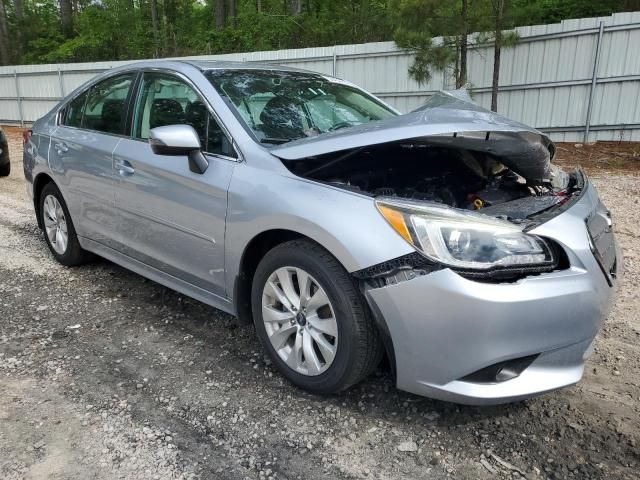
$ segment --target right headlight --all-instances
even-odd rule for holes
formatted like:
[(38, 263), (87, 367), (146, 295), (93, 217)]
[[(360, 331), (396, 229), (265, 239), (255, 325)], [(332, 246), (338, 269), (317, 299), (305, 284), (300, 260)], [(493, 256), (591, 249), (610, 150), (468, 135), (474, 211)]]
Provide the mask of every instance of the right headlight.
[(422, 204), (384, 199), (376, 200), (376, 207), (392, 227), (407, 241), (429, 258), (443, 264), (462, 269), (485, 270), (503, 267), (507, 268), (551, 265), (555, 263), (553, 251), (544, 239), (523, 232), (521, 228), (514, 224), (481, 214), (458, 210), (444, 206)]

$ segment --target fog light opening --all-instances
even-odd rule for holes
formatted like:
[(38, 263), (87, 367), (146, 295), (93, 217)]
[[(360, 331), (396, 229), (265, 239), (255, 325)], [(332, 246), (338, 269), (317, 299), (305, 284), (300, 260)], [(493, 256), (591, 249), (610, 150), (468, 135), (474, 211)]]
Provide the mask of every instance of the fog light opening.
[(501, 383), (516, 378), (535, 361), (539, 354), (522, 357), (494, 364), (479, 370), (461, 378), (460, 381), (481, 384), (492, 384)]

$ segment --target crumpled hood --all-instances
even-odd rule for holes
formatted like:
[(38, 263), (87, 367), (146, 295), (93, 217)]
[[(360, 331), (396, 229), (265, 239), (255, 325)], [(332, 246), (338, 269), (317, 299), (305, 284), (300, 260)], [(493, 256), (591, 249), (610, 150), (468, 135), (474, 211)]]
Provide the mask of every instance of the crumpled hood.
[(485, 109), (474, 103), (465, 90), (435, 93), (423, 106), (412, 112), (384, 120), (372, 122), (290, 142), (270, 149), (271, 153), (284, 160), (296, 160), (346, 150), (397, 141), (421, 139), (431, 144), (446, 145), (490, 153), (498, 157), (503, 164), (531, 182), (541, 182), (550, 178), (550, 162), (554, 149), (553, 144), (547, 136), (533, 128)]

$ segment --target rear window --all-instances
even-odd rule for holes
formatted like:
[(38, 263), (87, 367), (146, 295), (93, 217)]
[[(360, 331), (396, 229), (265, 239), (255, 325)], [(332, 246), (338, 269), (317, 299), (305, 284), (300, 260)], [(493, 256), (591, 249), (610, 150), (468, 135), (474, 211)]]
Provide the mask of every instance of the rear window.
[(81, 127), (82, 119), (83, 114), (87, 96), (86, 92), (80, 95), (70, 102), (66, 108), (64, 118), (62, 122), (63, 125), (74, 127)]
[(107, 79), (93, 86), (88, 90), (71, 101), (66, 108), (62, 125), (112, 134), (120, 135), (125, 133), (128, 94), (135, 78), (135, 73), (131, 73)]
[(128, 74), (105, 80), (97, 84), (90, 89), (85, 106), (82, 123), (82, 127), (91, 130), (113, 134), (124, 134), (127, 109), (127, 100), (128, 94), (134, 79), (134, 74)]

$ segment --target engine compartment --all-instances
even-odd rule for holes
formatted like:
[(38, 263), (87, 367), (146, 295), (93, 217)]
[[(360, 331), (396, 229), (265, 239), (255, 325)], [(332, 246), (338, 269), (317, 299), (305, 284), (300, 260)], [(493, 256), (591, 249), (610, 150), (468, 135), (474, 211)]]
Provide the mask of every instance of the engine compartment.
[(570, 194), (577, 189), (575, 175), (569, 175), (558, 169), (552, 169), (550, 178), (542, 182), (533, 183), (505, 166), (498, 157), (486, 152), (416, 141), (369, 146), (298, 161), (285, 162), (286, 166), (297, 175), (374, 197), (393, 197), (410, 200), (442, 203), (455, 208), (472, 210), (518, 222), (567, 201)]

